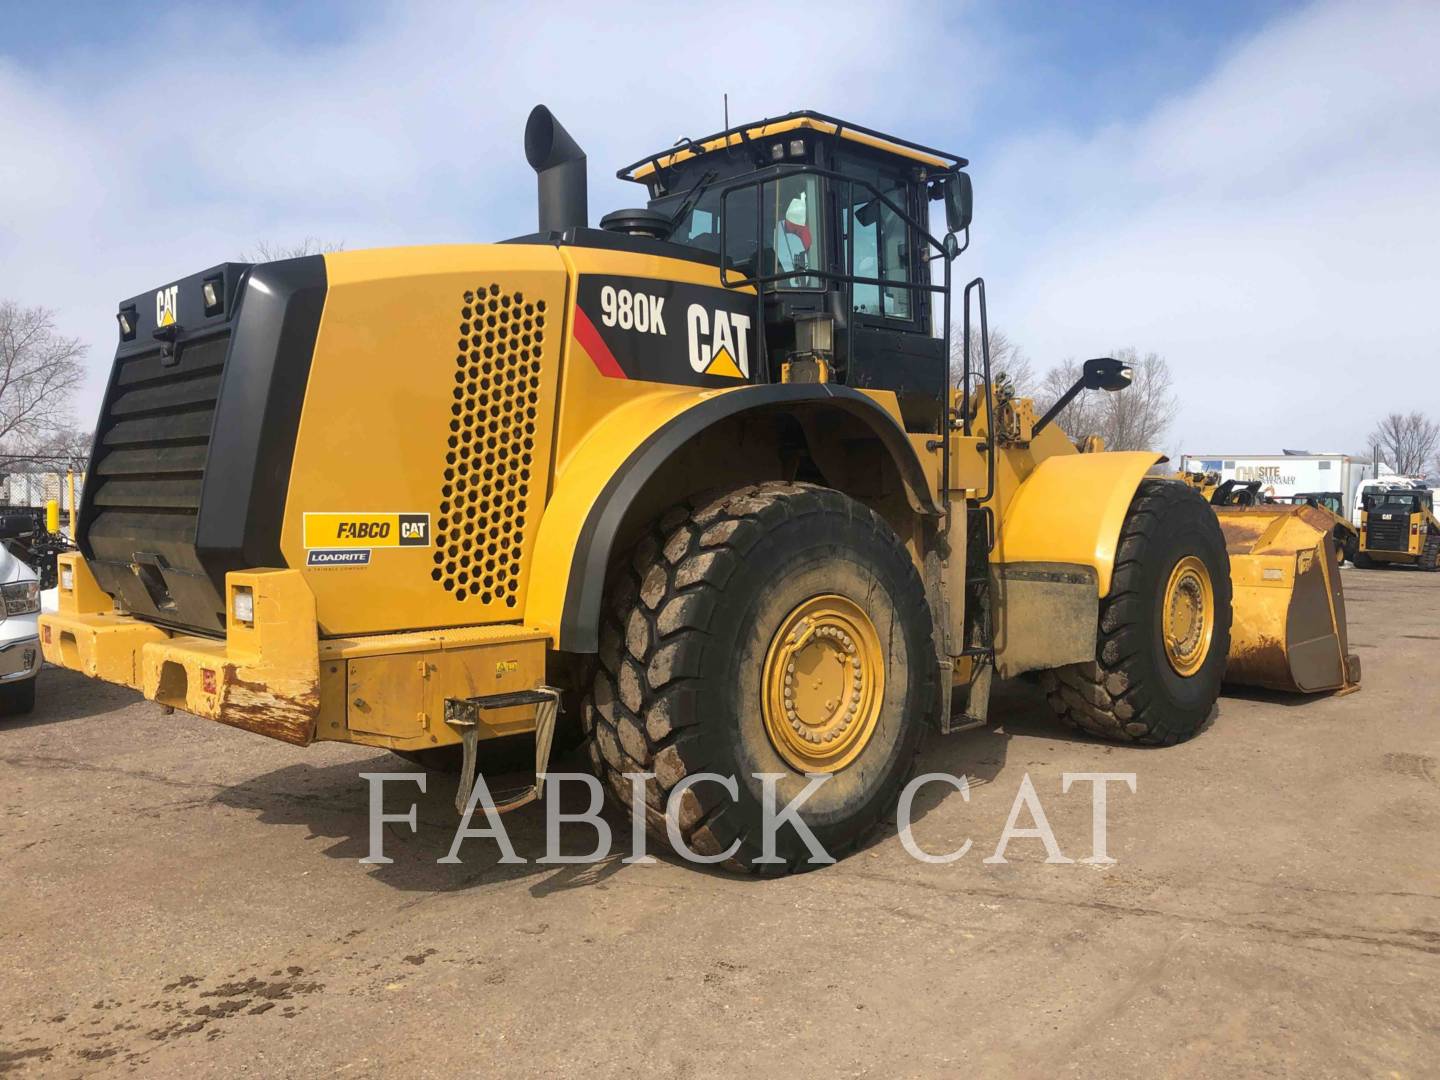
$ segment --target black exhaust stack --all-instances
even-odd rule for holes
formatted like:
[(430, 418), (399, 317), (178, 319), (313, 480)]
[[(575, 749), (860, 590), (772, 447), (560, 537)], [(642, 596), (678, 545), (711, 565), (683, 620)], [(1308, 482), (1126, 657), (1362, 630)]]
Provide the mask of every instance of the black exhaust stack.
[(525, 132), (525, 151), (528, 162), (537, 173), (538, 191), (538, 226), (540, 232), (558, 232), (588, 225), (586, 156), (545, 105), (536, 105), (528, 119)]

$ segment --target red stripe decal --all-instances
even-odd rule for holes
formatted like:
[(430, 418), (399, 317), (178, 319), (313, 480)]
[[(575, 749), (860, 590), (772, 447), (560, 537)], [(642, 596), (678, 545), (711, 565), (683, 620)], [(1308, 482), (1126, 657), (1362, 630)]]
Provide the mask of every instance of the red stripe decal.
[(626, 379), (627, 377), (591, 320), (581, 307), (577, 304), (575, 309), (574, 330), (575, 339), (590, 357), (601, 374), (610, 378)]

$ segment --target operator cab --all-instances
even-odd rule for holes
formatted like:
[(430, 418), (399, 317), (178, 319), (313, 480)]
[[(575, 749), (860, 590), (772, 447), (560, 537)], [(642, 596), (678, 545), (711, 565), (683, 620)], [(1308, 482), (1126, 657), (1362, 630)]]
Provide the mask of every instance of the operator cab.
[[(606, 215), (601, 227), (644, 234), (718, 261), (725, 286), (755, 288), (764, 332), (757, 379), (764, 381), (837, 381), (854, 387), (896, 391), (909, 431), (940, 431), (947, 380), (948, 262), (964, 247), (954, 234), (969, 232), (970, 188), (963, 158), (811, 112), (798, 112), (678, 144), (618, 171), (619, 178), (643, 184), (650, 194), (647, 209)], [(929, 225), (931, 201), (943, 201), (949, 234), (943, 242), (933, 237)]]

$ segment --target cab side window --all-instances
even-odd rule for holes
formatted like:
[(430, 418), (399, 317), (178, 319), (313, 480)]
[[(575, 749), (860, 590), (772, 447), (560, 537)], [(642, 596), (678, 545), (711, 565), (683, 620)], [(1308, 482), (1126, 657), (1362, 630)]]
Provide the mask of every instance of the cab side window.
[[(849, 259), (848, 247), (853, 244), (853, 274), (858, 277), (897, 282), (896, 286), (856, 283), (853, 294), (853, 309), (858, 314), (908, 322), (916, 318), (916, 291), (901, 285), (915, 283), (913, 240), (906, 222), (867, 187), (840, 184), (842, 231), (842, 259)], [(841, 166), (844, 173), (869, 182), (897, 207), (909, 210), (909, 187), (902, 178), (859, 161), (847, 161)]]

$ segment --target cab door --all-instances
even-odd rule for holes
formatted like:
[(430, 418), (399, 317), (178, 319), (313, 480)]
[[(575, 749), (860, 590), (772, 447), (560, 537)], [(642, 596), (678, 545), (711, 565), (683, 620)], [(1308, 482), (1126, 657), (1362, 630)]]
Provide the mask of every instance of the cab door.
[[(946, 361), (943, 340), (932, 336), (930, 279), (924, 239), (866, 185), (835, 183), (840, 242), (840, 272), (886, 284), (856, 282), (851, 289), (847, 383), (857, 388), (891, 390), (897, 394), (907, 430), (939, 431)], [(924, 221), (928, 211), (922, 187), (900, 167), (851, 152), (839, 155), (837, 170), (870, 184), (915, 221)]]

